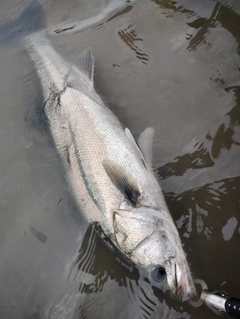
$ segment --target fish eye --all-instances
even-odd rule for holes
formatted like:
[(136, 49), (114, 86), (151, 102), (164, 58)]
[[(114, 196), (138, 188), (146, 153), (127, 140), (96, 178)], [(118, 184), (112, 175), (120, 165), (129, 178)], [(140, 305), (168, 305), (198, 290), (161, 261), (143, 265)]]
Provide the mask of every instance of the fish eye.
[(158, 267), (155, 267), (152, 271), (151, 275), (153, 280), (157, 282), (162, 282), (166, 277), (166, 273), (165, 269), (161, 266), (156, 266)]

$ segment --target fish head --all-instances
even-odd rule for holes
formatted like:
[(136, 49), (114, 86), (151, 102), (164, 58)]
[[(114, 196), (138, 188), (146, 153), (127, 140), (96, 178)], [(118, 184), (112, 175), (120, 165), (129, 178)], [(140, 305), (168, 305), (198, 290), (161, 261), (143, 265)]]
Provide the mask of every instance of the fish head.
[(153, 285), (166, 290), (170, 289), (171, 293), (176, 297), (182, 301), (195, 298), (196, 293), (195, 289), (188, 265), (176, 227), (169, 213), (162, 214), (158, 211), (147, 207), (141, 207), (139, 208), (131, 208), (128, 210), (118, 210), (114, 212), (113, 223), (115, 236), (117, 244), (121, 251), (145, 272)]

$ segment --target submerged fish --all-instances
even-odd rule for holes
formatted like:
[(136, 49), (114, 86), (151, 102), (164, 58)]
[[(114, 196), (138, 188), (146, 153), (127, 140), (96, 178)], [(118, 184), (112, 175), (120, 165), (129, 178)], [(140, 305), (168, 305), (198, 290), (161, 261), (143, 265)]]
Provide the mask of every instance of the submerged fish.
[(85, 216), (91, 223), (98, 222), (106, 236), (110, 238), (113, 244), (134, 263), (144, 269), (152, 283), (160, 287), (162, 282), (166, 281), (168, 286), (174, 295), (183, 300), (194, 297), (195, 290), (188, 266), (177, 230), (169, 212), (159, 185), (151, 169), (151, 153), (153, 134), (153, 129), (148, 128), (140, 136), (137, 144), (129, 130), (124, 128), (116, 117), (104, 104), (94, 89), (93, 80), (93, 59), (90, 48), (80, 54), (77, 65), (68, 64), (52, 47), (42, 32), (25, 38), (26, 46), (33, 61), (41, 83), (45, 102), (43, 108), (43, 112), (54, 143), (63, 165), (67, 180), (76, 203)]

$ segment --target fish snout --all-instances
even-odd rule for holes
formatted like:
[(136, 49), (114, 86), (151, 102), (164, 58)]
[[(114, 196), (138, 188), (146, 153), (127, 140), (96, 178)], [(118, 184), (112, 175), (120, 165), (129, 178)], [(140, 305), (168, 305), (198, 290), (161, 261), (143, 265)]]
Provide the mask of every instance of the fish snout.
[(196, 296), (196, 292), (195, 288), (190, 272), (188, 265), (183, 261), (173, 258), (170, 263), (172, 265), (170, 266), (171, 276), (169, 273), (168, 279), (168, 283), (170, 288), (172, 292), (179, 300), (183, 301), (191, 299), (194, 299)]

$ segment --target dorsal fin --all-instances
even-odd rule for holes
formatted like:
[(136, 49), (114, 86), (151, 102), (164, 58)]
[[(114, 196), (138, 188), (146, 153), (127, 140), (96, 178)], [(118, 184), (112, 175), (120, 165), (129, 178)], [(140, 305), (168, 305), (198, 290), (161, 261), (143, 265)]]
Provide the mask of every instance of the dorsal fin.
[(138, 197), (141, 195), (140, 190), (136, 182), (131, 175), (126, 172), (123, 167), (116, 163), (112, 161), (108, 160), (104, 160), (102, 163), (105, 170), (112, 182), (119, 190), (121, 192), (131, 201), (134, 206), (137, 204)]
[(91, 82), (93, 82), (94, 64), (94, 59), (91, 52), (91, 48), (86, 48), (86, 49), (82, 51), (75, 61), (75, 63), (76, 67), (80, 69), (80, 71), (84, 73)]
[(141, 150), (146, 163), (148, 168), (151, 170), (152, 170), (152, 161), (153, 145), (154, 129), (151, 127), (147, 128), (140, 134), (140, 135), (137, 141), (139, 146)]
[(132, 134), (128, 128), (125, 128), (125, 133), (129, 140), (132, 146), (143, 161), (144, 161), (143, 155), (141, 151), (136, 143), (136, 142)]
[(140, 135), (138, 139), (138, 146), (137, 144), (129, 129), (127, 128), (126, 127), (125, 132), (125, 133), (131, 143), (132, 147), (135, 149), (141, 160), (149, 171), (152, 172), (152, 147), (154, 131), (153, 128), (146, 128)]

